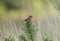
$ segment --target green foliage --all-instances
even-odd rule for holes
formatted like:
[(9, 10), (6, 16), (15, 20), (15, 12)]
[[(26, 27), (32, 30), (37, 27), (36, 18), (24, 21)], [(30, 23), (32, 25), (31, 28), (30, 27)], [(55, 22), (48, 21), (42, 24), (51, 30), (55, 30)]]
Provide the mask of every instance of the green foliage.
[(34, 41), (35, 39), (36, 34), (37, 30), (36, 28), (35, 30), (35, 24), (34, 26), (31, 18), (30, 18), (25, 21), (24, 22), (26, 23), (23, 23), (24, 27), (23, 28), (24, 31), (26, 36), (27, 36), (28, 40), (26, 41)]
[(22, 41), (27, 41), (26, 36), (23, 34), (19, 36), (19, 40)]
[(13, 37), (9, 36), (8, 38), (4, 38), (4, 41), (15, 41), (15, 39)]
[(42, 39), (44, 40), (42, 41), (53, 41), (47, 37)]

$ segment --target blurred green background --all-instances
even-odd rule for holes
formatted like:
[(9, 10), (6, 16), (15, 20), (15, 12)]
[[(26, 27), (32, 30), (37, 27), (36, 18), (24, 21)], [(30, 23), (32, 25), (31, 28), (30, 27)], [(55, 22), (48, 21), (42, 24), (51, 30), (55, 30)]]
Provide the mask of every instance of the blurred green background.
[[(59, 11), (60, 11), (60, 1), (59, 3), (60, 0), (0, 0), (0, 15), (1, 17), (7, 15), (5, 16), (10, 16), (10, 14), (13, 15), (15, 15), (15, 17), (18, 16), (16, 17), (20, 16), (18, 17), (22, 16), (23, 18), (24, 15), (28, 16), (28, 15), (41, 16), (44, 11), (45, 14), (45, 11), (48, 15), (51, 11), (51, 7)], [(16, 14), (13, 14), (14, 13)]]

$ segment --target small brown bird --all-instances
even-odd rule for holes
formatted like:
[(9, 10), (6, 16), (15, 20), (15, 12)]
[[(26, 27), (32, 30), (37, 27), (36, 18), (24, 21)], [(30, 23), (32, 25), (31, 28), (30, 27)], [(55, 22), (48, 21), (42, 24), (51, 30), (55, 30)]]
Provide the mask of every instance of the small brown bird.
[(28, 21), (32, 19), (32, 15), (31, 15), (26, 19), (23, 21)]

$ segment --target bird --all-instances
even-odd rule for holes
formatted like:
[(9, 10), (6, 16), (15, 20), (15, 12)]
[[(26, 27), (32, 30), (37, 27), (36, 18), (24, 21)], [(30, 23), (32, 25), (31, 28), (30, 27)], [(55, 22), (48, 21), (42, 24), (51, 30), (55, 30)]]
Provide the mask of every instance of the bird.
[(32, 15), (31, 15), (26, 19), (23, 21), (30, 21), (32, 19)]

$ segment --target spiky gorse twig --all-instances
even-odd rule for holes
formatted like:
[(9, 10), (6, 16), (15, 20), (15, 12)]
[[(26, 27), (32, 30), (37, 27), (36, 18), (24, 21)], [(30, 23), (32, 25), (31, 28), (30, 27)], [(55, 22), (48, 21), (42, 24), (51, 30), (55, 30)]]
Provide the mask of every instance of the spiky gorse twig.
[[(32, 16), (29, 16), (27, 19), (24, 20), (25, 23), (24, 23), (24, 28), (23, 29), (25, 33), (24, 35), (26, 35), (27, 36), (27, 38), (26, 38), (23, 36), (25, 39), (22, 38), (25, 41), (26, 40), (26, 41), (35, 41), (36, 31), (38, 31), (35, 29), (35, 26), (33, 25), (33, 22), (32, 22)], [(27, 40), (28, 37), (28, 40)], [(20, 37), (21, 38), (21, 37)]]

